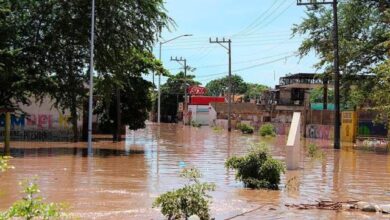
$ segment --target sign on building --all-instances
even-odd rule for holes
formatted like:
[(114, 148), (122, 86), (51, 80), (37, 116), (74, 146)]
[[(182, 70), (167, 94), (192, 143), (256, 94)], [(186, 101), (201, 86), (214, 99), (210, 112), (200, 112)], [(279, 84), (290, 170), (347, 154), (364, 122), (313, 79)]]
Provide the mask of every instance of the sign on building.
[(205, 87), (195, 86), (190, 86), (187, 90), (187, 92), (191, 95), (205, 95), (207, 91)]

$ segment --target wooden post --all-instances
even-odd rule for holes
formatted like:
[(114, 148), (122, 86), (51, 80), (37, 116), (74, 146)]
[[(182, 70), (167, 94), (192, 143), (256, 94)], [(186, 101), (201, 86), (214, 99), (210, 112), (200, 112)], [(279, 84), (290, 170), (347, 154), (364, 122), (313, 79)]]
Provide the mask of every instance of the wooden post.
[(6, 112), (5, 115), (5, 122), (4, 145), (4, 155), (10, 155), (10, 139), (11, 121), (11, 114), (10, 112)]

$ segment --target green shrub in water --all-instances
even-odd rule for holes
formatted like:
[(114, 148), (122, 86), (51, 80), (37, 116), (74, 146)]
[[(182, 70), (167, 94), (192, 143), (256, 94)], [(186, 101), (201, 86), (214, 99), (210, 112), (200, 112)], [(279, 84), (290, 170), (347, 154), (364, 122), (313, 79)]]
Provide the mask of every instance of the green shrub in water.
[(276, 136), (275, 128), (272, 124), (268, 123), (263, 125), (262, 125), (259, 130), (260, 135), (264, 137), (265, 136), (272, 136), (272, 137)]
[(236, 179), (242, 181), (246, 187), (253, 188), (257, 188), (278, 189), (278, 185), (280, 182), (280, 176), (285, 170), (283, 163), (277, 160), (273, 159), (269, 152), (269, 151), (265, 144), (261, 144), (252, 147), (247, 155), (240, 157), (235, 156), (227, 160), (225, 164), (226, 168), (231, 168), (236, 170)]
[(219, 133), (223, 131), (223, 128), (218, 126), (214, 126), (213, 128), (212, 126), (212, 130), (216, 133)]
[(243, 134), (252, 134), (254, 132), (254, 128), (252, 126), (245, 124), (239, 124), (239, 128)]
[(14, 166), (10, 166), (8, 163), (8, 162), (11, 157), (5, 156), (0, 156), (0, 172), (3, 172), (7, 170), (8, 169), (12, 169), (13, 167)]
[(62, 219), (66, 216), (63, 212), (64, 207), (60, 204), (52, 203), (44, 203), (42, 198), (36, 195), (40, 192), (37, 184), (33, 181), (25, 181), (20, 184), (24, 187), (22, 192), (26, 195), (20, 200), (15, 202), (8, 210), (3, 213), (0, 213), (0, 220), (13, 219), (24, 219), (28, 220), (35, 219)]
[(323, 151), (317, 147), (317, 145), (313, 143), (312, 143), (308, 145), (308, 153), (309, 157), (316, 159), (322, 159), (325, 155)]
[(201, 127), (201, 124), (200, 124), (193, 120), (191, 123), (192, 126), (195, 127)]
[(184, 169), (181, 174), (181, 176), (188, 179), (189, 183), (183, 187), (176, 190), (170, 191), (163, 194), (156, 198), (153, 204), (153, 207), (161, 207), (161, 213), (165, 216), (170, 220), (177, 219), (187, 219), (192, 215), (198, 215), (202, 220), (205, 219), (205, 220), (210, 219), (210, 212), (209, 205), (211, 202), (210, 197), (206, 192), (215, 190), (215, 184), (209, 183), (202, 183), (198, 180), (201, 176), (200, 172), (196, 169), (192, 168), (193, 169)]

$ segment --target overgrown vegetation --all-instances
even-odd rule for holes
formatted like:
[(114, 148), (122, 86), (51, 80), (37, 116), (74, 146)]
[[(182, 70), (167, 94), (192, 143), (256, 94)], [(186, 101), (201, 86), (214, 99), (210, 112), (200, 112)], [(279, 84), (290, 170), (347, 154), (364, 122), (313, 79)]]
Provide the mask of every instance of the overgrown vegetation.
[(268, 123), (267, 123), (263, 125), (262, 125), (259, 130), (259, 134), (264, 137), (266, 136), (270, 136), (272, 137), (276, 136), (275, 128), (272, 124)]
[[(384, 80), (388, 72), (388, 66), (390, 43), (390, 1), (386, 0), (349, 0), (339, 2), (338, 12), (339, 32), (339, 53), (340, 59), (339, 66), (343, 76), (340, 80), (341, 89), (340, 91), (342, 107), (351, 109), (366, 105), (372, 107), (381, 109), (386, 107), (390, 101), (388, 94), (388, 81)], [(332, 81), (333, 66), (334, 58), (333, 54), (334, 50), (332, 44), (332, 28), (333, 24), (332, 11), (332, 7), (319, 5), (307, 11), (305, 17), (300, 24), (294, 25), (293, 29), (293, 35), (302, 36), (305, 38), (302, 42), (298, 52), (301, 57), (306, 56), (312, 52), (316, 53), (318, 57), (318, 62), (313, 66), (325, 74), (323, 76)], [(383, 75), (380, 73), (384, 70)]]
[(37, 184), (33, 181), (25, 181), (19, 184), (24, 188), (22, 192), (26, 195), (20, 200), (15, 202), (8, 210), (3, 213), (0, 213), (0, 218), (1, 220), (20, 218), (28, 220), (35, 219), (58, 219), (66, 217), (64, 213), (63, 214), (64, 207), (63, 205), (54, 203), (44, 203), (42, 197), (36, 195), (40, 192)]
[(219, 133), (223, 131), (224, 129), (223, 128), (218, 126), (216, 126), (212, 127), (212, 128), (215, 133)]
[(241, 123), (237, 125), (237, 128), (244, 134), (253, 134), (254, 130), (255, 129), (251, 126), (244, 123)]
[(201, 127), (201, 124), (196, 122), (197, 121), (192, 120), (191, 123), (192, 127)]
[(280, 174), (285, 172), (285, 167), (283, 163), (277, 160), (272, 158), (266, 145), (263, 143), (258, 145), (252, 146), (252, 147), (247, 155), (240, 157), (235, 156), (227, 160), (225, 164), (226, 168), (231, 168), (236, 170), (236, 179), (242, 181), (246, 187), (253, 188), (264, 188), (277, 190), (280, 182)]
[(209, 204), (211, 203), (210, 197), (206, 192), (215, 190), (215, 184), (211, 183), (202, 183), (198, 180), (201, 176), (200, 172), (194, 168), (186, 169), (182, 171), (180, 176), (188, 179), (188, 183), (184, 185), (184, 187), (171, 191), (165, 193), (156, 198), (153, 204), (153, 207), (161, 207), (161, 213), (165, 216), (170, 220), (177, 219), (186, 219), (192, 215), (196, 215), (205, 220), (210, 219), (210, 213)]
[(312, 143), (308, 145), (308, 153), (309, 157), (316, 159), (323, 159), (325, 157), (325, 153), (319, 148), (318, 147), (316, 144)]
[(296, 191), (298, 191), (300, 182), (299, 181), (297, 177), (295, 176), (287, 180), (285, 187), (287, 191), (291, 192)]
[[(55, 203), (44, 203), (42, 197), (37, 195), (40, 191), (38, 186), (34, 180), (32, 181), (24, 181), (19, 184), (23, 187), (22, 193), (26, 195), (20, 200), (15, 202), (8, 210), (4, 212), (0, 212), (0, 220), (17, 219), (24, 219), (28, 220), (37, 219), (45, 219), (43, 220), (52, 219), (62, 219), (66, 217), (64, 210), (64, 205)], [(4, 157), (0, 156), (0, 172), (3, 172), (8, 169), (14, 168), (8, 164), (10, 157)]]
[(8, 162), (10, 161), (8, 160), (12, 157), (4, 156), (0, 156), (0, 172), (3, 172), (7, 170), (8, 169), (12, 169), (13, 167), (14, 166), (10, 166)]

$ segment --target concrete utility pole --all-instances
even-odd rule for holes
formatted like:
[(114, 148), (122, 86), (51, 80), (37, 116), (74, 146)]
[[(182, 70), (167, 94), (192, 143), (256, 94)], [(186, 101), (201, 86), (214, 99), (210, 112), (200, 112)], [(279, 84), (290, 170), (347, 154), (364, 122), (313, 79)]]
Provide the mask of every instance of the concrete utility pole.
[(334, 149), (340, 149), (340, 126), (341, 122), (340, 115), (340, 97), (339, 92), (340, 86), (339, 79), (340, 75), (339, 70), (339, 50), (338, 27), (338, 16), (337, 7), (338, 3), (337, 0), (297, 0), (297, 5), (310, 5), (333, 4), (333, 35), (334, 57), (334, 72), (335, 102), (335, 113), (334, 136)]
[[(231, 69), (231, 39), (225, 40), (225, 38), (224, 38), (221, 40), (220, 41), (217, 37), (216, 40), (211, 40), (211, 37), (209, 40), (210, 43), (216, 43), (220, 45), (228, 51), (229, 59), (229, 67), (228, 84), (228, 131), (231, 132), (231, 107), (232, 103), (231, 96), (232, 78)], [(227, 43), (228, 44), (228, 48), (224, 45), (222, 45)]]
[(94, 65), (94, 36), (95, 16), (95, 0), (92, 0), (91, 22), (91, 29), (90, 50), (90, 75), (89, 96), (89, 100), (88, 121), (88, 155), (92, 155), (92, 124), (93, 104), (93, 85)]
[(185, 64), (183, 65), (184, 71), (184, 112), (186, 112), (187, 108), (187, 78), (186, 80), (187, 72), (187, 60), (182, 58), (183, 57), (177, 58), (178, 57), (173, 58), (171, 57), (170, 61), (177, 61), (180, 65), (182, 61)]
[[(160, 119), (161, 113), (160, 115), (161, 109), (161, 74), (159, 74), (158, 81), (158, 124), (160, 124)], [(161, 63), (162, 61), (161, 55), (162, 51), (162, 45), (164, 44), (172, 41), (182, 37), (193, 36), (192, 34), (184, 34), (168, 40), (159, 43), (159, 59)]]

